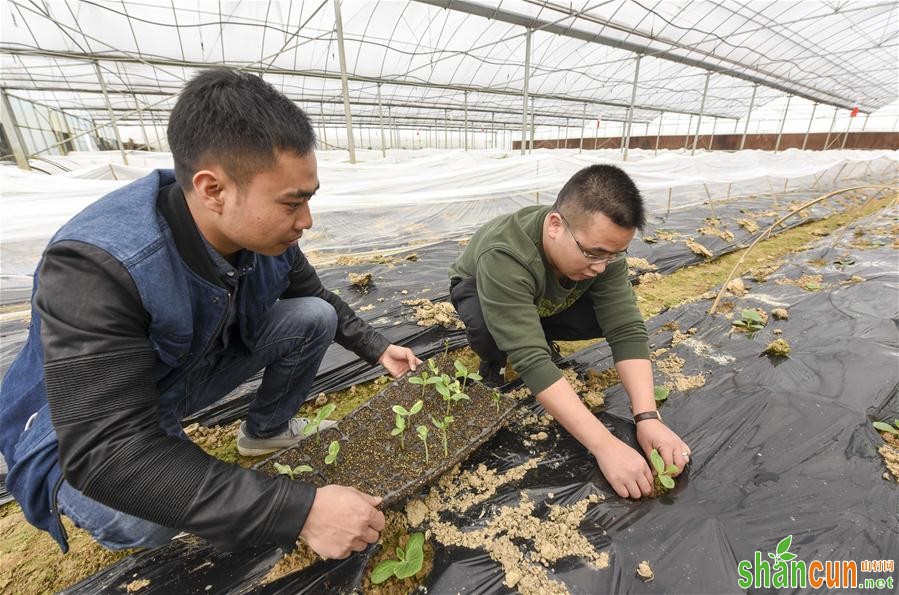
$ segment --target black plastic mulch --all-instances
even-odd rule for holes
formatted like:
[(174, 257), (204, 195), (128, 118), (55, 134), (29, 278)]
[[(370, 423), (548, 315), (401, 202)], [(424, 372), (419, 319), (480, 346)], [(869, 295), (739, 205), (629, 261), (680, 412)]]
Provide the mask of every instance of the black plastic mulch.
[[(862, 250), (849, 247), (831, 248), (827, 238), (816, 249), (796, 255), (762, 284), (745, 280), (751, 292), (740, 298), (729, 298), (738, 313), (743, 307), (788, 308), (789, 321), (773, 321), (753, 336), (730, 332), (731, 320), (720, 314), (708, 317), (709, 299), (671, 309), (648, 322), (653, 349), (668, 348), (684, 360), (684, 374), (705, 374), (704, 386), (684, 392), (673, 392), (661, 410), (666, 422), (692, 446), (694, 462), (675, 490), (660, 499), (634, 502), (617, 497), (600, 475), (590, 454), (556, 425), (545, 442), (528, 444), (529, 429), (511, 427), (502, 430), (462, 465), (469, 470), (481, 463), (500, 471), (542, 454), (543, 461), (521, 481), (501, 487), (490, 500), (453, 519), (462, 530), (480, 527), (500, 506), (515, 505), (523, 491), (537, 504), (536, 516), (548, 512), (542, 504), (552, 491), (554, 504), (571, 504), (594, 492), (607, 498), (590, 509), (580, 530), (595, 547), (611, 555), (611, 567), (597, 571), (578, 559), (563, 559), (548, 573), (574, 592), (707, 593), (737, 592), (737, 561), (751, 559), (755, 551), (770, 552), (786, 535), (794, 535), (791, 550), (801, 560), (895, 560), (899, 555), (899, 493), (893, 480), (883, 480), (884, 467), (876, 450), (882, 441), (869, 422), (898, 415), (896, 352), (899, 347), (896, 250), (891, 248), (890, 219), (858, 224), (875, 246)], [(335, 592), (359, 587), (366, 555), (324, 562), (256, 589), (261, 567), (275, 561), (272, 549), (223, 556), (190, 540), (131, 557), (71, 588), (68, 592), (115, 591), (134, 578), (151, 578), (151, 584), (141, 592), (294, 593)], [(428, 593), (508, 593), (500, 566), (482, 551), (435, 544), (435, 566), (425, 582)], [(626, 398), (620, 386), (609, 389), (602, 420), (619, 438), (635, 444)], [(568, 358), (575, 370), (606, 369), (612, 364), (607, 345), (598, 345)], [(793, 349), (787, 359), (760, 355), (778, 328)], [(796, 279), (803, 274), (822, 274), (820, 292), (777, 283), (779, 279)], [(645, 584), (633, 573), (639, 561), (649, 560), (656, 580)], [(682, 329), (697, 329), (687, 340), (671, 348), (672, 321)], [(817, 267), (807, 261), (823, 258), (827, 264)], [(865, 279), (852, 283), (853, 274)]]

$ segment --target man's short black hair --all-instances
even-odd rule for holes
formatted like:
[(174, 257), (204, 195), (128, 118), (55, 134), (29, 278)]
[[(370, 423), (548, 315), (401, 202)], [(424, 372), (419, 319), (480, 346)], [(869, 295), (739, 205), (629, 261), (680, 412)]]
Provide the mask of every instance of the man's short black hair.
[(590, 166), (579, 171), (570, 178), (559, 193), (554, 206), (555, 210), (562, 212), (566, 219), (577, 225), (576, 221), (582, 220), (585, 215), (601, 212), (611, 219), (618, 226), (630, 229), (642, 229), (645, 224), (645, 211), (642, 196), (631, 178), (621, 169), (615, 166), (602, 164)]
[(240, 186), (248, 184), (257, 173), (271, 169), (276, 164), (276, 151), (290, 151), (302, 156), (314, 150), (316, 143), (315, 133), (307, 115), (290, 100), (258, 76), (221, 67), (202, 71), (186, 84), (170, 116), (167, 132), (170, 148), (174, 159), (176, 180), (186, 192), (192, 187), (192, 178), (202, 164), (209, 161), (220, 164), (228, 175)]

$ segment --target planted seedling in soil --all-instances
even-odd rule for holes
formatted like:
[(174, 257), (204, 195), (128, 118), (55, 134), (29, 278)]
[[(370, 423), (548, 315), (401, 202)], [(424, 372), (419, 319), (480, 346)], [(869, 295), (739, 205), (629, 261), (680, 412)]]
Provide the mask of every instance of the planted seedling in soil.
[(763, 329), (765, 325), (765, 321), (759, 312), (753, 309), (744, 309), (741, 313), (741, 319), (733, 321), (731, 324), (739, 330), (752, 334)]
[(498, 413), (500, 409), (501, 399), (501, 392), (497, 389), (493, 389), (492, 394), (491, 392), (491, 397), (496, 407)]
[(274, 463), (274, 467), (279, 474), (286, 475), (292, 480), (296, 479), (296, 476), (302, 473), (310, 473), (315, 471), (310, 465), (302, 464), (292, 468), (288, 465), (278, 463)]
[(331, 403), (326, 405), (321, 409), (318, 412), (314, 418), (304, 427), (302, 432), (304, 437), (307, 437), (313, 434), (318, 434), (320, 425), (336, 408), (335, 404)]
[(328, 453), (325, 458), (324, 461), (326, 465), (332, 465), (336, 463), (337, 458), (340, 451), (340, 445), (338, 441), (334, 440), (329, 445), (328, 449)]
[(427, 439), (428, 438), (429, 430), (427, 426), (423, 425), (416, 426), (416, 431), (419, 437), (424, 445), (425, 457), (425, 461), (427, 465), (429, 462), (429, 455)]
[(401, 448), (405, 451), (404, 440), (404, 433), (407, 426), (407, 418), (420, 412), (423, 406), (423, 400), (418, 400), (409, 410), (400, 405), (395, 405), (391, 408), (396, 415), (395, 420), (395, 427), (391, 432), (391, 436), (400, 436)]
[(667, 400), (670, 393), (670, 389), (666, 387), (654, 387), (654, 395), (656, 403), (660, 404)]
[(877, 421), (873, 422), (873, 427), (879, 431), (889, 433), (895, 436), (899, 436), (899, 419), (894, 420), (895, 427), (885, 422)]
[(413, 576), (421, 570), (424, 558), (423, 551), (424, 533), (415, 533), (410, 536), (405, 549), (396, 547), (397, 560), (384, 560), (372, 569), (371, 580), (373, 584), (380, 584), (394, 576), (398, 579), (405, 579)]
[(444, 450), (444, 456), (448, 458), (447, 433), (448, 427), (453, 423), (454, 419), (452, 415), (445, 415), (442, 421), (439, 421), (432, 416), (431, 419), (434, 425), (441, 431)]
[(671, 475), (673, 473), (677, 471), (677, 467), (673, 464), (666, 466), (663, 459), (657, 450), (653, 449), (650, 455), (650, 459), (660, 484), (667, 490), (673, 489), (675, 486), (675, 481)]

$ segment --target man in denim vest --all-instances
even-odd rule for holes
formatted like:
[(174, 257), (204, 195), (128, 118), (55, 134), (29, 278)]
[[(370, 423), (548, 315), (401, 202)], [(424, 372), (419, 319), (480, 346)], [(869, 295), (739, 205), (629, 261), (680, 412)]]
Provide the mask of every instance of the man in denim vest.
[(239, 454), (258, 457), (301, 441), (305, 420), (293, 417), (306, 399), (325, 351), (333, 340), (398, 377), (420, 363), (411, 350), (391, 344), (324, 286), (296, 243), (312, 223), (309, 203), (319, 187), (313, 130), (305, 113), (260, 78), (222, 68), (202, 73), (186, 85), (172, 113), (167, 132), (176, 170), (159, 170), (97, 201), (66, 224), (50, 242), (36, 273), (30, 336), (4, 380), (0, 412), (0, 448), (9, 464), (8, 485), (31, 523), (50, 532), (65, 550), (68, 545), (58, 515), (65, 514), (107, 548), (158, 546), (182, 531), (194, 533), (227, 550), (271, 542), (289, 550), (301, 536), (322, 557), (342, 558), (377, 541), (384, 524), (378, 497), (333, 484), (317, 489), (308, 483), (269, 476), (209, 457), (182, 433), (180, 419), (219, 400), (260, 370), (266, 370), (237, 435)]

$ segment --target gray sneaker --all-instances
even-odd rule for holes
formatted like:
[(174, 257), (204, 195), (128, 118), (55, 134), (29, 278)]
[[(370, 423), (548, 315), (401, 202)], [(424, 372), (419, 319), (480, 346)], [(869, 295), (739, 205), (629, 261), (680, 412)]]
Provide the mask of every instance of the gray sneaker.
[[(237, 451), (242, 456), (252, 457), (264, 455), (293, 446), (304, 439), (303, 430), (311, 421), (307, 418), (298, 417), (290, 419), (288, 428), (280, 434), (267, 438), (255, 438), (246, 433), (246, 421), (242, 422), (237, 434)], [(323, 420), (318, 429), (322, 431), (335, 425), (337, 421)]]

